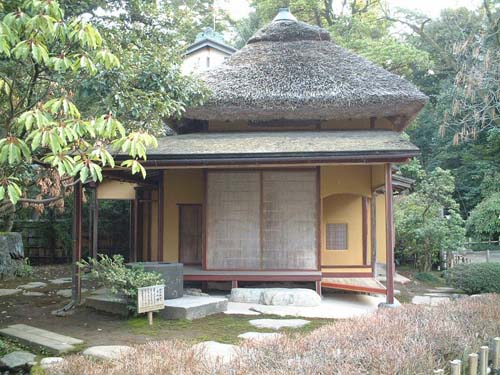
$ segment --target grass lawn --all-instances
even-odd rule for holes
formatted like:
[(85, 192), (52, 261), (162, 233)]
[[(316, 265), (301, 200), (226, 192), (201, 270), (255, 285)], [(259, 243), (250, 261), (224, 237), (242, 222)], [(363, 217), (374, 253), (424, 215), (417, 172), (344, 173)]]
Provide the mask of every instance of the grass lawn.
[(179, 334), (183, 334), (183, 339), (195, 343), (209, 340), (224, 343), (235, 344), (242, 340), (237, 335), (247, 332), (283, 332), (299, 334), (304, 334), (324, 325), (329, 324), (334, 324), (334, 320), (328, 319), (306, 319), (311, 322), (302, 328), (292, 328), (288, 329), (284, 328), (279, 330), (260, 329), (251, 325), (249, 321), (253, 319), (287, 319), (282, 317), (266, 315), (251, 316), (243, 315), (235, 315), (217, 314), (193, 321), (187, 320), (164, 320), (157, 318), (154, 321), (153, 326), (149, 326), (146, 317), (140, 317), (131, 319), (127, 321), (127, 326), (131, 333), (150, 336), (156, 339), (168, 339), (170, 335), (179, 338)]

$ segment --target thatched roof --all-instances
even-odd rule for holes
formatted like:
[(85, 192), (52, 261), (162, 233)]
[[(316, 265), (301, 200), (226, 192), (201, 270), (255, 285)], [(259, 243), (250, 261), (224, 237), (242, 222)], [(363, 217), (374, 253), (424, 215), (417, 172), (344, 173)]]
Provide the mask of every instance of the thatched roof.
[(409, 82), (336, 45), (326, 30), (290, 19), (278, 19), (258, 31), (241, 50), (237, 52), (225, 63), (201, 75), (212, 94), (204, 105), (186, 110), (185, 118), (226, 121), (234, 120), (316, 119), (320, 120), (396, 116), (411, 118), (420, 110), (428, 98)]
[(159, 147), (148, 152), (148, 161), (161, 160), (187, 160), (191, 161), (200, 160), (219, 159), (272, 158), (277, 160), (281, 158), (295, 158), (299, 160), (310, 160), (326, 158), (363, 157), (375, 157), (389, 160), (391, 157), (404, 158), (412, 157), (418, 155), (418, 148), (405, 139), (402, 135), (394, 131), (384, 130), (354, 130), (350, 131), (307, 131), (251, 132), (193, 133), (159, 138)]

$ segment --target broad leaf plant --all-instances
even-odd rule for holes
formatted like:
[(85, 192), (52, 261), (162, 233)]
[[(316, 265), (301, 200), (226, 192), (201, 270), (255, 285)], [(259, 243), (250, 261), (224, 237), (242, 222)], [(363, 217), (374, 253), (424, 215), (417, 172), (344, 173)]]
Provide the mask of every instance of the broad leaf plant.
[[(61, 199), (63, 191), (76, 183), (98, 182), (103, 179), (103, 168), (114, 168), (116, 153), (127, 155), (118, 167), (130, 169), (132, 174), (140, 173), (145, 178), (146, 172), (140, 161), (146, 159), (146, 149), (157, 146), (156, 138), (142, 130), (128, 132), (111, 111), (95, 118), (83, 118), (73, 101), (74, 93), (68, 89), (71, 83), (94, 76), (100, 71), (116, 69), (120, 64), (117, 57), (107, 49), (99, 32), (82, 18), (66, 20), (58, 2), (53, 0), (28, 0), (24, 1), (7, 1), (0, 4), (0, 204), (7, 202), (14, 206), (17, 202), (44, 203)], [(50, 189), (34, 182), (43, 173), (60, 184), (60, 188)], [(41, 189), (35, 198), (26, 197), (34, 185)]]

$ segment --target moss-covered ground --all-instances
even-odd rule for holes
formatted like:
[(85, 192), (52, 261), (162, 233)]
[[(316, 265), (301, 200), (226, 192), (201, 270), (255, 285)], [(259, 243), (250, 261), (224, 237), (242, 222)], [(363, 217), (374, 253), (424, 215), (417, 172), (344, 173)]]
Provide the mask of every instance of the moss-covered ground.
[(334, 324), (334, 321), (330, 319), (308, 319), (310, 323), (301, 328), (285, 329), (281, 329), (278, 331), (266, 329), (259, 329), (251, 325), (249, 321), (253, 319), (269, 319), (267, 318), (286, 319), (282, 317), (261, 315), (255, 316), (218, 314), (191, 321), (189, 320), (170, 320), (154, 319), (153, 327), (148, 325), (147, 318), (143, 317), (134, 318), (127, 321), (127, 327), (132, 333), (151, 336), (157, 339), (167, 339), (171, 337), (179, 338), (181, 333), (183, 338), (194, 343), (209, 340), (232, 344), (240, 342), (238, 335), (247, 332), (286, 332), (294, 334), (304, 334), (322, 326), (328, 324)]

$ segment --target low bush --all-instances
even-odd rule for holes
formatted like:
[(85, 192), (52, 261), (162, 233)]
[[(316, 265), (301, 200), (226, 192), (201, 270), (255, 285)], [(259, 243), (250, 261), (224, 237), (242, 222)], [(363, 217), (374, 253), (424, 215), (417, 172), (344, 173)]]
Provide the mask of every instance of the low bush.
[(25, 258), (20, 261), (15, 270), (14, 273), (16, 277), (24, 278), (29, 277), (33, 275), (33, 267), (30, 265), (29, 258)]
[(125, 296), (129, 300), (128, 307), (132, 314), (136, 314), (137, 308), (137, 289), (142, 287), (165, 284), (161, 274), (154, 272), (146, 272), (143, 267), (138, 266), (132, 267), (126, 267), (123, 256), (119, 255), (109, 256), (100, 254), (97, 259), (91, 258), (87, 261), (83, 260), (77, 264), (82, 269), (90, 269), (90, 279), (96, 281), (101, 285), (108, 288), (114, 293), (121, 296)]
[(447, 283), (456, 288), (460, 289), (469, 294), (490, 293), (500, 293), (500, 263), (479, 263), (475, 264), (466, 264), (456, 266), (448, 271), (446, 275)]
[(430, 272), (417, 272), (415, 275), (415, 279), (419, 281), (430, 283), (438, 283), (442, 280), (439, 277), (434, 274)]
[(116, 362), (96, 362), (79, 355), (71, 356), (62, 364), (49, 369), (49, 374), (80, 375), (84, 368), (87, 375), (99, 375), (214, 374), (263, 374), (267, 375), (330, 374), (381, 374), (385, 375), (400, 374), (432, 374), (434, 369), (445, 367), (452, 358), (465, 359), (469, 353), (478, 351), (481, 345), (490, 344), (493, 337), (500, 333), (500, 295), (491, 294), (472, 298), (465, 297), (457, 301), (437, 306), (415, 305), (405, 305), (397, 309), (382, 309), (372, 315), (351, 319), (342, 320), (318, 329), (306, 335), (288, 335), (274, 341), (250, 343), (243, 343), (236, 358), (229, 363), (209, 363), (201, 353), (196, 353), (185, 341), (169, 341), (151, 342), (138, 346)]

